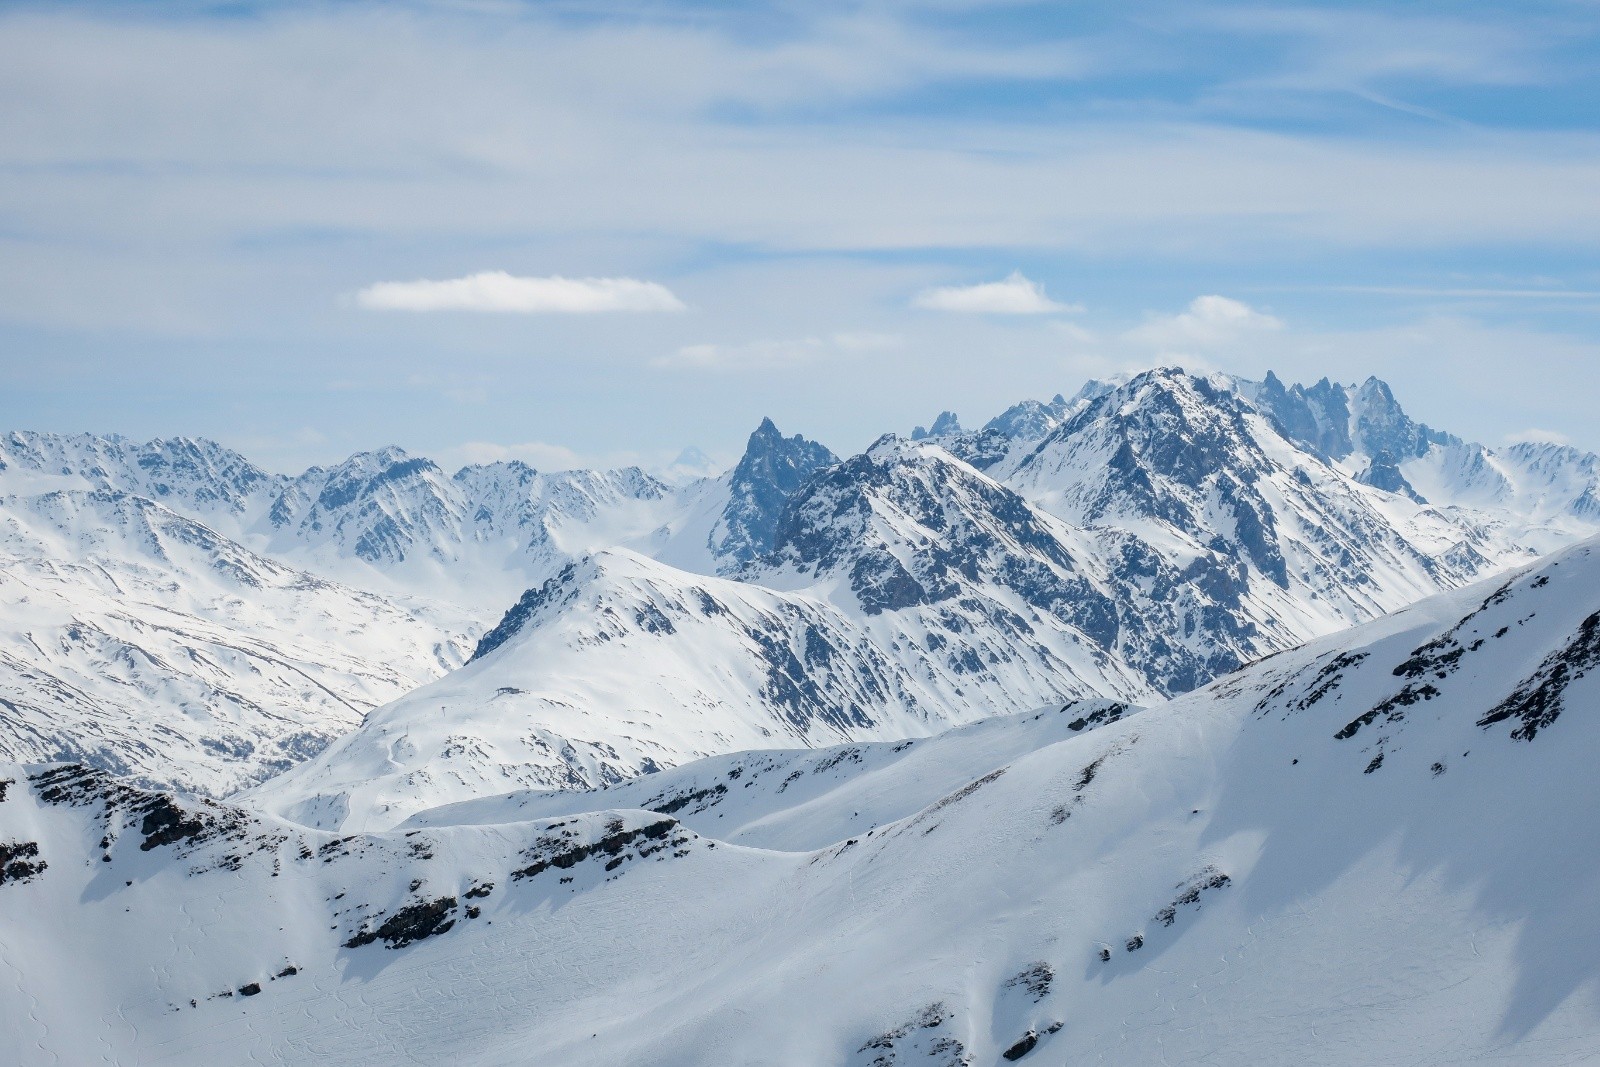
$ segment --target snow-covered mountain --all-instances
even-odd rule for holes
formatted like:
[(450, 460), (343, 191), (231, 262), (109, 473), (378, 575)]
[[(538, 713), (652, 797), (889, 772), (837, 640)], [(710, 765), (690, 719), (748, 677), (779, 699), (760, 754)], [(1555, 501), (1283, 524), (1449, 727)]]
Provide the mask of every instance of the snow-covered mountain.
[[(471, 667), (398, 700), (314, 759), (265, 784), (254, 796), (271, 810), (324, 828), (386, 829), (421, 808), (515, 787), (565, 788), (596, 785), (738, 748), (911, 738), (1016, 708), (1094, 697), (1145, 703), (1192, 689), (1241, 665), (1534, 557), (1510, 522), (1492, 523), (1371, 486), (1283, 435), (1279, 421), (1250, 403), (1234, 385), (1162, 369), (1079, 394), (1040, 438), (1011, 440), (1003, 458), (981, 471), (952, 454), (950, 436), (908, 441), (887, 435), (864, 453), (781, 483), (788, 490), (763, 554), (712, 557), (703, 570), (749, 556), (721, 582), (619, 550), (583, 558), (528, 593), (480, 644)], [(772, 450), (811, 451), (764, 424), (739, 470), (771, 469)], [(718, 490), (702, 496), (702, 513), (735, 514), (748, 498)], [(673, 533), (679, 544), (699, 542), (704, 522)]]
[(1250, 665), (1193, 692), (1136, 712), (1101, 703), (976, 725), (955, 739), (719, 758), (593, 793), (489, 798), (419, 815), (396, 831), (334, 835), (223, 803), (183, 800), (63, 765), (15, 767), (0, 775), (0, 907), (29, 921), (0, 924), (0, 1017), (18, 1063), (420, 1062), (687, 1065), (737, 1063), (1190, 1063), (1587, 1062), (1596, 1052), (1600, 869), (1592, 764), (1600, 757), (1600, 542), (1589, 541), (1541, 562)]
[(361, 592), (268, 559), (146, 497), (104, 490), (52, 490), (33, 497), (0, 496), (0, 600), (5, 606), (0, 636), (0, 757), (14, 761), (77, 759), (148, 784), (168, 784), (221, 796), (301, 761), (356, 725), (367, 712), (461, 664), (475, 629), (467, 618), (432, 605)]
[(432, 463), (390, 448), (292, 478), (269, 474), (218, 444), (184, 439), (135, 443), (122, 438), (12, 433), (0, 444), (0, 757), (18, 760), (73, 758), (144, 781), (222, 795), (301, 761), (360, 722), (363, 714), (461, 665), (479, 636), (520, 589), (563, 566), (570, 552), (653, 528), (666, 488), (641, 471), (538, 473), (519, 463), (469, 467), (448, 478)]
[(1575, 530), (1588, 530), (1600, 516), (1600, 457), (1564, 445), (1525, 441), (1497, 451), (1416, 422), (1403, 411), (1387, 384), (1373, 377), (1358, 385), (1337, 386), (1324, 378), (1312, 387), (1286, 386), (1271, 373), (1260, 384), (1234, 380), (1237, 389), (1272, 417), (1292, 440), (1340, 464), (1360, 481), (1415, 500), (1462, 508), (1513, 524), (1522, 540), (1545, 549), (1568, 541)]
[[(279, 809), (390, 822), (419, 807), (513, 786), (591, 785), (739, 747), (915, 737), (1006, 710), (1096, 696), (1145, 703), (1191, 689), (1241, 664), (1508, 567), (1600, 528), (1600, 458), (1555, 446), (1521, 445), (1497, 452), (1413, 422), (1382, 383), (1302, 387), (1161, 369), (1014, 406), (973, 432), (947, 411), (919, 441), (887, 437), (848, 459), (763, 421), (726, 475), (664, 482), (640, 470), (541, 472), (515, 461), (455, 471), (389, 447), (293, 476), (270, 474), (215, 443), (16, 433), (0, 438), (0, 512), (14, 528), (6, 574), (73, 574), (52, 586), (56, 609), (48, 626), (21, 609), (0, 614), (7, 691), (17, 758), (70, 754), (159, 783), (222, 791), (307, 756), (377, 703), (396, 700), (323, 760), (273, 785)], [(238, 594), (247, 611), (211, 590), (213, 564), (164, 552), (134, 518), (156, 512), (225, 552), (286, 574)], [(115, 537), (42, 537), (59, 492), (118, 504), (102, 520)], [(147, 590), (140, 641), (96, 584), (102, 571), (138, 573)], [(327, 689), (319, 688), (205, 644), (266, 650)], [(75, 687), (92, 695), (93, 716), (49, 712)], [(490, 630), (471, 669), (432, 684)], [(67, 633), (115, 633), (120, 644), (64, 638)], [(160, 667), (107, 667), (144, 654)], [(329, 619), (307, 637), (293, 619)], [(204, 772), (190, 768), (191, 752), (212, 754)]]

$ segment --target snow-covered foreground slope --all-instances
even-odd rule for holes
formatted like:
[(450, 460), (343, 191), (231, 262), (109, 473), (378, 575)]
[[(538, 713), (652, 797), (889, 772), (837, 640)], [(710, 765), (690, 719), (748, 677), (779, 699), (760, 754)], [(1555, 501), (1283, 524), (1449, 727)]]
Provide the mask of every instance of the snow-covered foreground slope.
[(694, 831), (729, 842), (792, 852), (820, 848), (911, 815), (958, 787), (1026, 753), (1119, 720), (1140, 709), (1120, 702), (1093, 698), (1020, 714), (1002, 715), (928, 737), (810, 749), (751, 750), (709, 758), (590, 791), (519, 791), (430, 808), (403, 824), (405, 828), (527, 821), (606, 808), (637, 808), (671, 814)]
[[(0, 909), (29, 921), (0, 924), (0, 1016), (20, 1062), (605, 1064), (1576, 1063), (1600, 1057), (1600, 827), (1591, 819), (1600, 746), (1600, 544), (1588, 542), (1516, 575), (1436, 598), (1353, 631), (1272, 657), (1170, 702), (1062, 736), (1049, 715), (1035, 721), (1044, 746), (987, 769), (918, 808), (832, 840), (783, 841), (773, 776), (832, 774), (766, 754), (651, 777), (669, 786), (729, 787), (713, 807), (667, 814), (617, 806), (655, 802), (638, 783), (589, 794), (596, 811), (554, 814), (516, 797), (423, 816), (402, 831), (336, 836), (223, 805), (182, 803), (61, 768), (14, 768), (0, 808)], [(838, 789), (919, 785), (939, 761), (863, 755), (858, 769), (823, 790), (791, 786), (796, 811)], [(714, 837), (718, 810), (747, 842)]]

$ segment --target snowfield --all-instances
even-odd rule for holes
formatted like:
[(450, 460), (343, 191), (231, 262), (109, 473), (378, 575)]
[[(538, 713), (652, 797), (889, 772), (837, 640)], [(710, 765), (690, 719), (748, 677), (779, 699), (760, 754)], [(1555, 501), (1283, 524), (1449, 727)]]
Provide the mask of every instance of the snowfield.
[(19, 1063), (860, 1064), (1570, 1064), (1600, 1058), (1600, 829), (1590, 813), (1600, 744), (1600, 541), (1587, 541), (1547, 559), (1249, 665), (1190, 693), (1137, 710), (1102, 701), (986, 721), (931, 740), (722, 756), (596, 791), (490, 796), (420, 813), (396, 829), (336, 835), (231, 804), (139, 790), (100, 772), (56, 764), (9, 767), (0, 808), (0, 1014)]

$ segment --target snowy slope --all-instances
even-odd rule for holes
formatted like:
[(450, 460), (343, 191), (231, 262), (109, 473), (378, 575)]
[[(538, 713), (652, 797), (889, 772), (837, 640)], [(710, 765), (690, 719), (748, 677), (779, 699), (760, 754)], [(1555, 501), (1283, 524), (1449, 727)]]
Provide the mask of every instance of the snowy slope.
[(1093, 652), (1093, 645), (1063, 625), (1011, 650), (995, 643), (1005, 662), (977, 669), (968, 664), (975, 646), (951, 644), (933, 616), (916, 610), (863, 620), (808, 592), (783, 593), (740, 582), (684, 574), (630, 553), (615, 550), (584, 559), (526, 596), (501, 627), (485, 636), (473, 663), (372, 713), (360, 727), (311, 760), (253, 790), (251, 802), (310, 825), (349, 829), (388, 828), (423, 808), (520, 787), (580, 788), (739, 749), (830, 745), (853, 739), (902, 739), (1061, 698), (1103, 695), (1124, 699), (1147, 690), (1140, 679)]
[(0, 438), (0, 736), (0, 759), (78, 759), (146, 782), (224, 795), (299, 762), (359, 723), (364, 713), (460, 666), (485, 627), (523, 587), (558, 570), (574, 553), (649, 531), (659, 523), (665, 488), (638, 470), (540, 473), (517, 463), (469, 467), (447, 478), (436, 465), (388, 448), (292, 478), (269, 474), (216, 443), (179, 439), (134, 443), (118, 437), (11, 433)]
[(1511, 577), (1477, 585), (1253, 665), (1192, 693), (1001, 763), (913, 813), (815, 849), (756, 848), (715, 839), (657, 811), (598, 809), (524, 821), (452, 821), (441, 812), (404, 831), (336, 837), (230, 807), (178, 802), (58, 768), (15, 768), (0, 807), (0, 839), (7, 849), (0, 906), (31, 921), (0, 925), (0, 1016), (22, 1063), (398, 1062), (617, 1064), (1376, 1063), (1576, 1064), (1600, 1056), (1596, 980), (1600, 975), (1600, 833), (1593, 820), (1600, 634), (1600, 544), (1591, 541)]
[(1031, 751), (1117, 721), (1140, 710), (1124, 703), (1092, 698), (1019, 714), (1001, 715), (927, 737), (893, 742), (870, 742), (822, 748), (752, 750), (713, 757), (592, 790), (564, 791), (525, 790), (430, 808), (404, 823), (402, 828), (519, 822), (609, 808), (638, 808), (671, 815), (694, 831), (724, 841), (786, 851), (816, 850), (911, 815), (967, 783)]
[(7, 625), (0, 629), (0, 757), (14, 761), (65, 759), (86, 761), (145, 782), (221, 795), (283, 770), (355, 726), (366, 712), (448, 671), (463, 662), (476, 631), (469, 617), (423, 604), (359, 592), (268, 560), (146, 498), (105, 491), (58, 490), (30, 498), (0, 497), (0, 593)]

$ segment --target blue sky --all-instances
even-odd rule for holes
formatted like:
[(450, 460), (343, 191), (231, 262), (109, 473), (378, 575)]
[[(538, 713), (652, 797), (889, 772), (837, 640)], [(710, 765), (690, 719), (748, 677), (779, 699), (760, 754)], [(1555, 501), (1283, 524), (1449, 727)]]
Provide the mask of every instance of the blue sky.
[(764, 414), (846, 452), (951, 407), (974, 424), (1021, 397), (1073, 391), (1085, 378), (1161, 363), (1303, 379), (1385, 377), (1416, 416), (1490, 444), (1531, 433), (1600, 449), (1600, 261), (1600, 7), (1593, 2), (1303, 5), (913, 2), (885, 3), (143, 3), (0, 6), (0, 426), (213, 436), (283, 470), (392, 442), (451, 461), (517, 455), (541, 465), (665, 460), (687, 443), (727, 457)]

